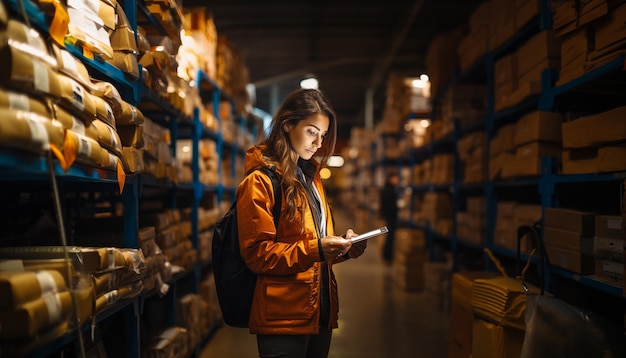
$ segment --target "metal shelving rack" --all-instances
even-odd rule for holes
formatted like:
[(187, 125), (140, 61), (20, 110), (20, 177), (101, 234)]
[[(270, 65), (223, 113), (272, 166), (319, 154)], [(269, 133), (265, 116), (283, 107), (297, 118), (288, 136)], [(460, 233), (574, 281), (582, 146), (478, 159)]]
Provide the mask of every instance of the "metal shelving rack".
[[(198, 153), (198, 142), (202, 139), (209, 139), (217, 142), (217, 150), (220, 160), (225, 150), (232, 150), (234, 168), (236, 159), (243, 159), (246, 148), (240, 148), (237, 144), (224, 141), (222, 134), (205, 127), (199, 120), (199, 112), (196, 107), (192, 119), (186, 116), (152, 92), (138, 79), (132, 79), (120, 70), (99, 59), (86, 57), (81, 49), (66, 43), (66, 49), (85, 64), (93, 76), (111, 83), (116, 87), (125, 101), (136, 106), (143, 101), (148, 101), (160, 109), (151, 113), (145, 113), (152, 120), (170, 130), (172, 140), (171, 151), (175, 155), (177, 139), (192, 139), (193, 146), (192, 163), (193, 180), (189, 183), (177, 183), (143, 174), (126, 175), (123, 185), (122, 200), (124, 207), (123, 223), (124, 227), (123, 242), (125, 247), (138, 247), (137, 236), (139, 225), (138, 219), (141, 196), (143, 188), (150, 188), (162, 191), (165, 197), (171, 196), (170, 207), (176, 207), (176, 198), (172, 193), (178, 191), (191, 192), (194, 198), (192, 208), (192, 233), (191, 238), (194, 248), (198, 248), (198, 210), (201, 200), (205, 195), (215, 193), (220, 201), (225, 191), (234, 192), (235, 188), (222, 185), (221, 163), (219, 176), (220, 182), (216, 185), (205, 185), (199, 181)], [(92, 328), (92, 324), (98, 324), (114, 316), (123, 315), (126, 343), (124, 347), (125, 357), (141, 357), (139, 321), (146, 301), (154, 298), (154, 292), (146, 292), (134, 298), (121, 301), (81, 327), (80, 331), (87, 334)], [(2, 182), (21, 181), (37, 181), (45, 184), (51, 175), (46, 157), (3, 148), (0, 152), (0, 170)], [(78, 185), (88, 183), (91, 190), (113, 192), (121, 190), (116, 171), (98, 169), (78, 164), (72, 165), (66, 173), (55, 161), (52, 174), (60, 181)], [(170, 282), (170, 290), (164, 299), (168, 308), (166, 320), (170, 325), (175, 325), (176, 287), (177, 282), (193, 274), (193, 291), (197, 293), (201, 270), (211, 264), (196, 262), (192, 270), (175, 275)], [(31, 0), (5, 0), (6, 6), (16, 14), (22, 14), (22, 5), (29, 24), (45, 34), (50, 30), (45, 15)], [(198, 90), (210, 93), (215, 118), (219, 121), (219, 105), (221, 100), (229, 100), (216, 83), (200, 71), (197, 75)], [(76, 342), (79, 333), (75, 330), (47, 343), (29, 354), (30, 357), (48, 357), (69, 344)], [(165, 34), (163, 27), (156, 21), (143, 4), (135, 1), (123, 1), (123, 8), (133, 29), (137, 30), (137, 12), (141, 12), (158, 31)], [(198, 356), (200, 347), (191, 347), (191, 355)], [(211, 333), (200, 342), (205, 343)], [(235, 172), (233, 167), (232, 174), (234, 180)]]
[[(489, 150), (489, 140), (494, 136), (497, 126), (517, 118), (533, 110), (558, 111), (561, 104), (565, 103), (567, 95), (578, 88), (618, 72), (624, 68), (626, 57), (622, 56), (595, 70), (560, 86), (556, 86), (556, 72), (547, 69), (542, 73), (541, 92), (509, 108), (494, 112), (494, 92), (493, 67), (496, 60), (512, 51), (533, 35), (541, 31), (552, 28), (549, 1), (542, 0), (540, 13), (509, 40), (495, 50), (485, 55), (464, 73), (458, 73), (453, 81), (432, 99), (436, 104), (453, 85), (474, 82), (479, 77), (487, 87), (487, 112), (484, 119), (466, 128), (460, 128), (457, 122), (451, 137), (454, 142), (466, 134), (479, 129), (487, 132), (487, 154)], [(486, 242), (484, 246), (466, 242), (456, 236), (456, 229), (451, 236), (443, 236), (433, 232), (430, 226), (413, 222), (403, 223), (407, 226), (426, 230), (428, 250), (433, 250), (433, 243), (438, 241), (445, 245), (449, 246), (454, 259), (454, 269), (458, 267), (457, 254), (464, 250), (472, 250), (478, 253), (485, 247), (504, 257), (515, 259), (517, 252), (494, 245), (494, 237), (496, 214), (496, 191), (502, 188), (531, 187), (536, 188), (542, 209), (549, 207), (558, 207), (559, 184), (568, 183), (580, 184), (624, 181), (626, 173), (579, 174), (568, 175), (556, 174), (556, 158), (546, 157), (542, 158), (542, 172), (540, 176), (500, 180), (487, 180), (483, 183), (471, 184), (460, 183), (458, 176), (459, 169), (458, 154), (455, 147), (453, 151), (455, 155), (455, 179), (451, 186), (453, 193), (453, 228), (456, 228), (456, 216), (459, 206), (459, 192), (467, 190), (481, 191), (487, 200)], [(570, 281), (575, 281), (590, 289), (605, 293), (619, 300), (624, 300), (622, 288), (553, 266), (552, 274)], [(439, 141), (408, 151), (406, 163), (411, 166), (433, 156)], [(418, 192), (435, 190), (437, 186), (430, 184), (411, 187)], [(485, 269), (494, 270), (488, 258), (484, 254)], [(521, 258), (527, 262), (529, 256), (521, 254)], [(549, 279), (544, 285), (550, 284)]]

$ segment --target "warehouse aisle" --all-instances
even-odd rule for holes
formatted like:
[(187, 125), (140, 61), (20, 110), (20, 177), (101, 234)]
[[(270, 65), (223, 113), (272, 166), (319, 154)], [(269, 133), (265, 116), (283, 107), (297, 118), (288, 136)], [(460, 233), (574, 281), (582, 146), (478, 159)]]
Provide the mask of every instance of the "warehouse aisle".
[[(329, 358), (372, 358), (393, 357), (400, 358), (427, 357), (432, 358), (447, 357), (449, 316), (447, 312), (439, 312), (436, 296), (427, 292), (413, 293), (400, 290), (392, 281), (391, 269), (382, 262), (380, 255), (382, 240), (371, 240), (364, 255), (356, 260), (346, 262), (334, 267), (338, 282), (340, 299), (339, 328), (334, 331)], [(247, 329), (223, 327), (216, 332), (202, 351), (200, 358), (214, 358), (221, 357), (244, 358), (257, 356), (255, 336), (249, 334)], [(336, 209), (335, 215), (338, 228), (354, 226), (345, 210)]]

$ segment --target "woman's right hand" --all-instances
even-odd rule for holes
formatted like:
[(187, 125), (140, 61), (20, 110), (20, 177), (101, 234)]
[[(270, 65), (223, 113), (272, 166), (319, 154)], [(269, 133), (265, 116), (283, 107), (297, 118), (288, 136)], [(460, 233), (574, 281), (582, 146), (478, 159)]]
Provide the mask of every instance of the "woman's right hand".
[(324, 255), (324, 257), (327, 261), (331, 261), (339, 258), (343, 255), (350, 250), (352, 244), (350, 240), (347, 240), (339, 236), (328, 236), (321, 239), (322, 250)]

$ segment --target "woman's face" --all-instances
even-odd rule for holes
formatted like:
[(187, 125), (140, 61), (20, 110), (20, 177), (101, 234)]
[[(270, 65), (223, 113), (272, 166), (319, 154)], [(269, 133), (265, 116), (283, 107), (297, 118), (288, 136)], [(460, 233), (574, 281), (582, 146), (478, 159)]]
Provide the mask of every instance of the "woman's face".
[(297, 125), (287, 124), (285, 129), (289, 136), (292, 148), (302, 159), (309, 160), (322, 145), (322, 142), (328, 131), (329, 123), (329, 117), (323, 114), (315, 114), (307, 118), (298, 122)]

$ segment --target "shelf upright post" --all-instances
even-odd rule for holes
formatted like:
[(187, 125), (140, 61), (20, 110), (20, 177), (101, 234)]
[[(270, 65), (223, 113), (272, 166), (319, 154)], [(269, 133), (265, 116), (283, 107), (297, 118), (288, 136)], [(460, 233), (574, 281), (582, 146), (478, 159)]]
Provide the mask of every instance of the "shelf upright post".
[[(139, 43), (137, 37), (137, 0), (126, 0), (122, 2), (122, 9), (124, 12), (134, 33), (135, 43)], [(139, 78), (130, 84), (132, 84), (130, 91), (127, 90), (125, 86), (124, 87), (125, 94), (124, 98), (128, 101), (129, 97), (133, 100), (128, 102), (136, 106), (141, 100), (140, 90), (141, 78), (142, 71), (141, 70), (141, 66), (139, 66)]]
[(458, 150), (458, 142), (460, 138), (460, 123), (459, 119), (455, 117), (454, 119), (453, 136), (453, 163), (452, 202), (453, 206), (452, 231), (452, 235), (450, 238), (452, 258), (452, 271), (455, 272), (458, 270), (458, 245), (457, 222), (457, 214), (460, 210), (459, 199), (459, 193), (461, 177), (460, 176), (460, 162)]
[[(494, 246), (494, 235), (496, 222), (497, 208), (497, 204), (493, 182), (490, 178), (489, 159), (490, 141), (495, 135), (495, 119), (494, 115), (495, 97), (494, 65), (495, 61), (493, 53), (489, 53), (485, 59), (485, 67), (487, 84), (487, 104), (485, 124), (486, 128), (485, 159), (485, 185), (484, 192), (486, 203), (486, 221), (485, 246), (493, 251)], [(494, 269), (493, 264), (485, 252), (483, 256), (485, 264), (484, 266), (486, 271), (491, 271)]]
[[(131, 248), (138, 248), (137, 235), (139, 228), (138, 220), (139, 204), (139, 198), (141, 195), (141, 183), (139, 175), (133, 175), (126, 178), (125, 189), (122, 194), (124, 212), (123, 219), (123, 241), (124, 247)], [(124, 309), (123, 317), (124, 323), (124, 336), (127, 340), (125, 347), (126, 357), (140, 357), (140, 348), (138, 343), (140, 340), (140, 326), (139, 324), (140, 314), (137, 303), (137, 298), (134, 303)]]
[[(200, 158), (199, 151), (199, 143), (202, 137), (203, 129), (202, 123), (200, 121), (200, 114), (199, 110), (196, 106), (193, 110), (192, 152), (192, 175), (193, 197), (191, 212), (191, 240), (193, 249), (198, 249), (199, 245), (198, 241), (199, 229), (199, 208), (201, 200), (204, 194), (204, 186), (199, 179), (199, 162)], [(195, 293), (199, 292), (200, 270), (197, 264), (194, 267), (194, 278), (192, 286), (192, 291)]]

